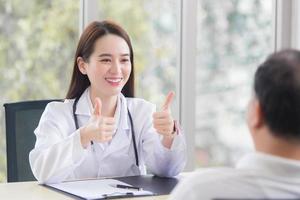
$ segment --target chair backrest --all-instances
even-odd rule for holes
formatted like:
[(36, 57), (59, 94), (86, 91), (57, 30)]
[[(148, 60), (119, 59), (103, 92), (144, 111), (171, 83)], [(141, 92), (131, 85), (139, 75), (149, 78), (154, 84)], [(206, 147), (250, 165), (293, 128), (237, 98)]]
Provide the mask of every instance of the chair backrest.
[(29, 152), (34, 148), (35, 142), (35, 138), (34, 131), (38, 124), (42, 113), (49, 102), (54, 101), (62, 101), (60, 100), (38, 100), (36, 101), (27, 101), (12, 103), (8, 103), (4, 104), (5, 110), (6, 134), (6, 141), (7, 163), (7, 181), (10, 182), (27, 181), (31, 181), (36, 180), (33, 175), (29, 163)]

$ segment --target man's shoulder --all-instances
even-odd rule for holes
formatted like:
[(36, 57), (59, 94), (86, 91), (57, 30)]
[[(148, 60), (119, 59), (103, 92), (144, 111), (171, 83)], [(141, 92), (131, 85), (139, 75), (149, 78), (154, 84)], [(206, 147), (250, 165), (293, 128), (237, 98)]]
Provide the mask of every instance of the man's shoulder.
[(205, 191), (207, 188), (211, 188), (213, 186), (216, 190), (220, 189), (221, 190), (225, 188), (230, 185), (230, 187), (242, 187), (246, 185), (248, 185), (249, 180), (253, 180), (255, 176), (256, 176), (254, 171), (248, 170), (239, 169), (227, 167), (213, 167), (215, 168), (200, 169), (192, 173), (184, 179), (184, 182), (190, 185), (191, 187), (200, 188)]
[(189, 178), (197, 180), (201, 183), (202, 182), (209, 182), (225, 180), (232, 179), (249, 175), (249, 172), (230, 167), (214, 167), (212, 168), (207, 168), (199, 169), (192, 173), (189, 177)]
[(257, 194), (257, 189), (250, 180), (254, 181), (253, 180), (253, 175), (251, 171), (232, 168), (226, 167), (216, 167), (218, 168), (200, 169), (190, 174), (181, 181), (179, 185), (175, 189), (171, 197), (172, 200), (182, 199), (184, 198), (192, 200), (201, 199), (205, 200), (218, 198), (231, 197), (246, 197), (253, 192)]

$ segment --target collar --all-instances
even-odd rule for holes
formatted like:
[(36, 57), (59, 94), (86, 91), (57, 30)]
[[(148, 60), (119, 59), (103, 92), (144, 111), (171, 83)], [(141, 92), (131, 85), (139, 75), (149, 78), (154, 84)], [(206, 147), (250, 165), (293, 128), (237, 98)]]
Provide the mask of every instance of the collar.
[(118, 101), (119, 105), (121, 105), (119, 109), (120, 109), (118, 113), (119, 113), (120, 117), (119, 115), (119, 121), (118, 125), (120, 125), (117, 127), (122, 127), (122, 129), (129, 129), (130, 127), (128, 120), (129, 119), (128, 112), (127, 100), (123, 94), (121, 92), (119, 95)]
[[(116, 109), (114, 117), (115, 118), (117, 127), (119, 127), (123, 129), (129, 129), (128, 118), (127, 104), (127, 100), (126, 99), (122, 93), (121, 92), (118, 96), (117, 106)], [(75, 114), (78, 115), (82, 115), (91, 116), (92, 112), (93, 114), (93, 109), (92, 102), (90, 96), (90, 87), (88, 87), (83, 93), (79, 99), (78, 101), (76, 110)]]
[(83, 93), (79, 99), (77, 103), (76, 111), (75, 114), (78, 115), (84, 115), (91, 116), (91, 114), (93, 110), (92, 102), (90, 96), (90, 87), (88, 87)]
[(300, 161), (296, 160), (289, 159), (273, 155), (263, 153), (259, 152), (255, 152), (257, 153), (252, 153), (247, 155), (244, 157), (237, 163), (236, 168), (240, 169), (244, 169), (257, 170), (261, 171), (265, 174), (268, 174), (276, 176), (281, 176), (293, 178), (300, 178)]

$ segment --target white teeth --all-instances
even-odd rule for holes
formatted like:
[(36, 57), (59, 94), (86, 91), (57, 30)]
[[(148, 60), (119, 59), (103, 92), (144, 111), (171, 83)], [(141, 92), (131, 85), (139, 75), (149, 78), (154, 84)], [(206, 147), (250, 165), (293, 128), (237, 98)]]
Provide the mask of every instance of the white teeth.
[(122, 79), (123, 78), (112, 79), (106, 78), (107, 81), (116, 83), (121, 81)]

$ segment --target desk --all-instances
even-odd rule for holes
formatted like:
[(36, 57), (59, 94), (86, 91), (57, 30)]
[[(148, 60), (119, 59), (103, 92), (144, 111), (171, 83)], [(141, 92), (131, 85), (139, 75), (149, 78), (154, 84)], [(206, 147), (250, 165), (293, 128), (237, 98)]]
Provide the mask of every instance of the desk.
[[(26, 182), (4, 183), (0, 183), (0, 195), (1, 199), (29, 199), (33, 200), (38, 199), (38, 200), (42, 199), (45, 200), (49, 199), (58, 200), (62, 199), (66, 200), (71, 199), (80, 199), (75, 197), (59, 191), (40, 185), (35, 181), (30, 182)], [(149, 176), (135, 176), (131, 177), (114, 178), (116, 179), (130, 184), (139, 185), (146, 189), (151, 189), (157, 193), (155, 194), (166, 194), (170, 192), (173, 188), (177, 184), (178, 180), (173, 178), (167, 179), (157, 177)], [(168, 195), (162, 195), (158, 196), (141, 197), (129, 198), (123, 198), (124, 200), (128, 199), (141, 200), (166, 200), (168, 197)]]
[[(1, 199), (10, 199), (15, 200), (20, 199), (41, 200), (71, 200), (75, 198), (53, 190), (52, 190), (41, 185), (38, 185), (38, 183), (34, 181), (35, 182), (27, 182), (5, 183), (0, 183), (0, 195)], [(162, 196), (138, 197), (136, 198), (122, 198), (125, 200), (130, 200), (128, 199), (137, 200), (166, 200), (168, 197), (168, 195), (164, 195)]]

